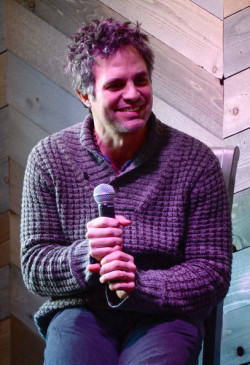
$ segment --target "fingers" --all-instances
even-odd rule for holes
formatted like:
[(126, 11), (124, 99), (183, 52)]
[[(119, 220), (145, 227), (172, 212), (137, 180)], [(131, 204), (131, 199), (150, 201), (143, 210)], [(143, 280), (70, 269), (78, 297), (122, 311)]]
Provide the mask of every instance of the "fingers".
[(96, 264), (91, 264), (87, 266), (87, 270), (92, 273), (99, 273), (100, 269), (101, 269), (101, 265), (98, 263), (94, 263)]
[(99, 217), (92, 220), (87, 223), (87, 228), (89, 231), (89, 228), (103, 228), (108, 227), (119, 228), (120, 225), (125, 226), (127, 226), (131, 224), (131, 221), (121, 215), (117, 215), (115, 218), (105, 217)]
[[(100, 283), (109, 283), (109, 289), (115, 291), (124, 291), (128, 294), (132, 292), (135, 288), (135, 279), (136, 267), (134, 263), (134, 259), (132, 256), (121, 251), (122, 252), (115, 252), (107, 256), (105, 256), (101, 262), (100, 277)], [(121, 293), (116, 293), (120, 298), (122, 295)]]
[(103, 217), (99, 217), (87, 223), (87, 231), (86, 236), (89, 241), (90, 251), (90, 255), (99, 261), (105, 256), (110, 254), (113, 252), (122, 250), (122, 230), (119, 226), (128, 226), (131, 222), (123, 216), (118, 216), (115, 218)]
[(104, 257), (112, 253), (117, 251), (121, 251), (122, 249), (122, 245), (120, 244), (119, 246), (117, 243), (117, 245), (105, 247), (101, 246), (102, 247), (93, 247), (93, 245), (90, 249), (90, 255), (96, 259), (97, 261), (101, 261), (103, 257)]
[(122, 251), (122, 231), (121, 226), (125, 227), (131, 224), (131, 221), (120, 215), (118, 215), (114, 218), (104, 217), (99, 217), (87, 223), (87, 231), (86, 236), (89, 240), (90, 252), (91, 256), (95, 258), (100, 263), (88, 265), (88, 270), (93, 273), (100, 273), (100, 283), (108, 283), (110, 290), (116, 291), (118, 297), (122, 299), (124, 298), (135, 289), (135, 279), (136, 267), (134, 263), (134, 258), (130, 255)]

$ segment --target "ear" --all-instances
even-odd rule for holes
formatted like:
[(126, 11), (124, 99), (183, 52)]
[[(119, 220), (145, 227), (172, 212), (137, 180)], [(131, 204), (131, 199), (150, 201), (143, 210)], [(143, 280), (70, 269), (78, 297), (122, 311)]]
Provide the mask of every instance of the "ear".
[(79, 97), (81, 101), (87, 108), (91, 108), (91, 102), (90, 98), (88, 94), (83, 95), (79, 90), (76, 90)]

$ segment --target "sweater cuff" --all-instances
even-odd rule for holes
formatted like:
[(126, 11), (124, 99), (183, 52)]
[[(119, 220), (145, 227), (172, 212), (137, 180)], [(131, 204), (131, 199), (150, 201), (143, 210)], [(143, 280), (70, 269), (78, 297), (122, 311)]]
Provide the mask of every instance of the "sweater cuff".
[(74, 246), (73, 246), (71, 262), (72, 272), (81, 287), (85, 288), (87, 286), (95, 286), (100, 283), (99, 282), (99, 274), (88, 272), (87, 267), (91, 262), (91, 257), (89, 252), (89, 248), (87, 240), (83, 240), (85, 241), (79, 241), (75, 242)]

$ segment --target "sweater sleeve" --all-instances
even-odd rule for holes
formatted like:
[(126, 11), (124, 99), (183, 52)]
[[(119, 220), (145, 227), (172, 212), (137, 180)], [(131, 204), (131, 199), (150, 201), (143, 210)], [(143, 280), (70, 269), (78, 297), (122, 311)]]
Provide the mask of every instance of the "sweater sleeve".
[[(136, 289), (125, 302), (120, 302), (120, 307), (132, 310), (139, 310), (154, 313), (168, 313), (193, 316), (204, 313), (208, 313), (214, 306), (224, 298), (228, 290), (230, 281), (232, 253), (232, 242), (230, 208), (223, 177), (218, 162), (214, 160), (212, 164), (210, 159), (210, 165), (204, 167), (192, 189), (187, 202), (186, 211), (186, 226), (182, 242), (184, 253), (184, 260), (165, 269), (137, 270)], [(117, 301), (112, 303), (110, 294), (110, 305), (117, 306)], [(166, 246), (168, 239), (166, 236)]]
[(55, 183), (52, 176), (49, 172), (49, 158), (46, 162), (41, 163), (42, 157), (38, 150), (34, 149), (28, 159), (24, 180), (22, 203), (21, 226), (21, 263), (24, 282), (29, 290), (36, 294), (43, 296), (64, 297), (81, 294), (87, 289), (86, 268), (89, 262), (89, 255), (88, 244), (85, 238), (70, 242), (66, 239), (61, 225), (58, 201), (58, 197), (55, 192)]

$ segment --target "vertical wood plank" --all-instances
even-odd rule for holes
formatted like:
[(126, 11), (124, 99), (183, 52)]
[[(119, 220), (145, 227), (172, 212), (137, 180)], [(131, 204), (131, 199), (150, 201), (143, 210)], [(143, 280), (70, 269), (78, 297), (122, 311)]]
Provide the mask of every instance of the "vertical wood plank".
[(3, 107), (5, 108), (0, 109), (0, 161), (8, 156), (8, 107)]
[(22, 192), (23, 184), (24, 172), (24, 168), (17, 164), (14, 160), (10, 159), (10, 209), (18, 215), (20, 216), (21, 214), (21, 206)]
[(250, 136), (250, 129), (248, 129), (228, 138), (224, 139), (223, 144), (225, 146), (239, 146), (240, 152), (240, 156), (238, 165), (237, 169), (235, 185), (235, 192), (238, 192), (242, 190), (250, 188), (250, 150), (249, 146)]
[(0, 243), (0, 268), (9, 264), (10, 260), (10, 241), (6, 241), (2, 243)]
[(7, 265), (3, 267), (0, 267), (0, 291), (1, 295), (0, 308), (0, 320), (2, 320), (8, 318), (10, 313), (9, 312), (9, 287), (9, 265)]
[[(249, 327), (248, 325), (250, 317), (250, 283), (249, 279), (250, 271), (249, 265), (250, 253), (250, 247), (249, 247), (233, 254), (232, 274), (230, 286), (228, 293), (224, 301), (223, 333), (222, 350), (222, 364), (234, 365), (235, 364), (248, 364), (250, 351), (249, 331)], [(241, 357), (237, 353), (237, 348), (241, 346), (244, 350)]]
[[(232, 215), (233, 237), (233, 243), (237, 250), (241, 250), (245, 248), (250, 246), (250, 227), (249, 223), (250, 211), (250, 188), (240, 192), (234, 195), (234, 200), (232, 210)], [(249, 259), (250, 261), (250, 256)]]
[(1, 365), (9, 365), (11, 364), (10, 347), (10, 320), (9, 318), (1, 321), (0, 322), (0, 353)]
[(43, 354), (45, 346), (45, 343), (40, 336), (35, 333), (22, 323), (22, 321), (18, 320), (15, 316), (11, 316), (11, 356), (12, 362), (11, 360), (11, 365), (43, 365)]
[(227, 77), (250, 67), (250, 7), (249, 7), (225, 19), (224, 24), (224, 76)]
[(11, 313), (35, 333), (38, 334), (38, 331), (35, 325), (33, 318), (34, 314), (38, 311), (39, 307), (48, 299), (46, 297), (42, 297), (35, 295), (28, 290), (25, 285), (23, 281), (22, 275), (20, 269), (14, 265), (10, 265), (10, 309)]
[(1, 108), (7, 105), (7, 77), (6, 79), (7, 73), (7, 52), (3, 52), (5, 53), (0, 54), (0, 108)]
[(10, 262), (15, 265), (15, 266), (20, 268), (20, 220), (20, 216), (19, 216), (12, 211), (10, 213)]
[(0, 2), (0, 53), (4, 52), (7, 48), (6, 41), (6, 1), (2, 0)]
[(0, 214), (0, 243), (2, 243), (8, 240), (9, 240), (10, 235), (9, 228), (9, 212), (4, 212), (6, 213)]
[(0, 214), (1, 214), (8, 211), (9, 207), (9, 187), (8, 182), (9, 184), (9, 179), (8, 174), (9, 176), (8, 167), (8, 159), (7, 157), (1, 160), (0, 161)]
[[(224, 81), (224, 113), (223, 134), (224, 138), (250, 128), (250, 68), (246, 70), (229, 78)], [(250, 42), (249, 44), (249, 51), (250, 49)]]

